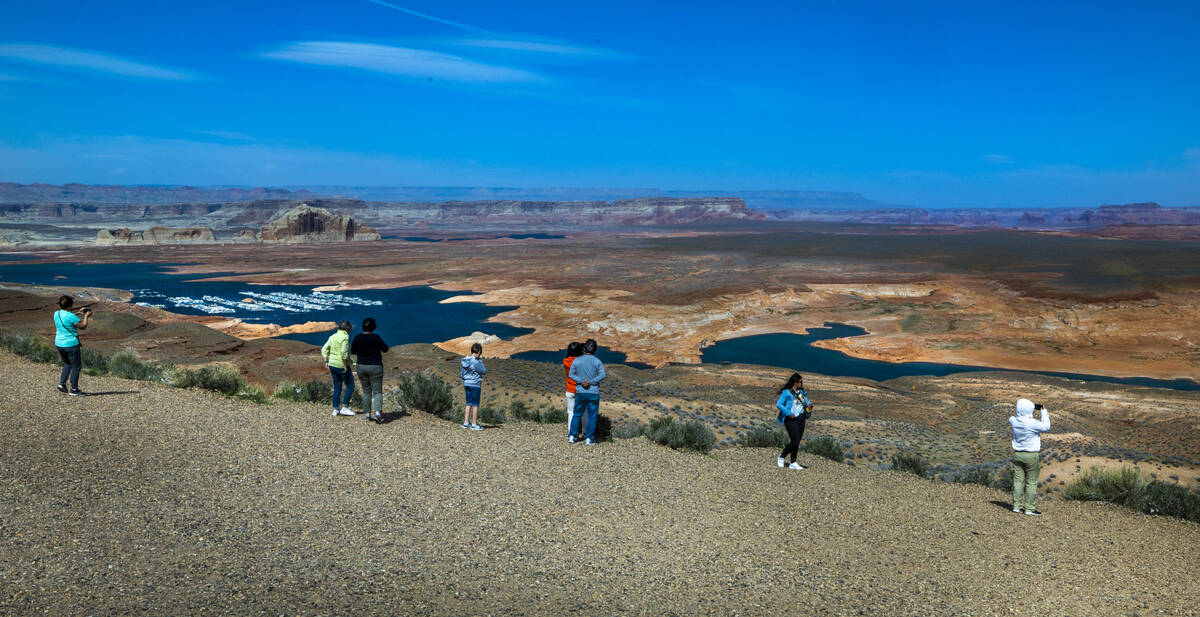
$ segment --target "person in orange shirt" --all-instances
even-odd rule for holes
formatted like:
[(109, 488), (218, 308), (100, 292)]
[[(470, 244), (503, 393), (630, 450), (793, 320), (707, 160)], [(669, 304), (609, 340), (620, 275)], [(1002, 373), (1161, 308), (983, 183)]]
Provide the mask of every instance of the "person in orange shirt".
[(578, 342), (570, 342), (566, 351), (566, 356), (563, 360), (563, 364), (566, 375), (566, 404), (567, 416), (568, 438), (571, 437), (570, 433), (571, 421), (574, 414), (574, 409), (576, 386), (576, 382), (570, 378), (569, 374), (571, 366), (575, 359), (582, 354), (582, 345)]

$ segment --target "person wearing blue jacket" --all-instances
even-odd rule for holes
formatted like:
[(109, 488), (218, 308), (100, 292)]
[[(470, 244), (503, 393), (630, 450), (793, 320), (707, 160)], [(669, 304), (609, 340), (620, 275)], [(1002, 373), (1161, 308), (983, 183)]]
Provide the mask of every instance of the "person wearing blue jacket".
[(788, 468), (794, 470), (801, 470), (805, 469), (797, 461), (798, 450), (804, 431), (806, 420), (810, 416), (813, 405), (809, 400), (805, 391), (802, 376), (798, 373), (793, 373), (781, 389), (776, 405), (778, 411), (777, 422), (782, 423), (789, 437), (789, 442), (777, 459), (777, 466), (783, 468), (786, 464), (786, 457), (790, 454), (791, 462)]
[(482, 376), (486, 373), (486, 369), (481, 359), (482, 347), (481, 343), (475, 343), (470, 347), (471, 355), (462, 358), (460, 376), (463, 382), (465, 394), (465, 406), (463, 428), (474, 430), (483, 430), (482, 426), (478, 424), (478, 413), (481, 396)]
[(585, 445), (594, 445), (599, 403), (599, 384), (607, 376), (602, 362), (594, 355), (598, 347), (597, 342), (593, 339), (588, 339), (583, 345), (582, 354), (571, 363), (567, 377), (576, 382), (575, 411), (571, 419), (568, 442), (575, 443), (584, 414), (587, 418)]

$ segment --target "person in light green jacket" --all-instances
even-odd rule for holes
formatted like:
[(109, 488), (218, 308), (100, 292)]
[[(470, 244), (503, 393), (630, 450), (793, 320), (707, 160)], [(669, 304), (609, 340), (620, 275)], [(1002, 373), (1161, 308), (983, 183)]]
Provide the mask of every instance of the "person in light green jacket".
[[(336, 331), (329, 338), (320, 350), (333, 381), (332, 405), (333, 409), (332, 415), (354, 416), (356, 414), (348, 407), (354, 391), (353, 369), (350, 357), (350, 343), (349, 334), (352, 329), (350, 321), (342, 321)], [(339, 408), (339, 399), (343, 400)]]

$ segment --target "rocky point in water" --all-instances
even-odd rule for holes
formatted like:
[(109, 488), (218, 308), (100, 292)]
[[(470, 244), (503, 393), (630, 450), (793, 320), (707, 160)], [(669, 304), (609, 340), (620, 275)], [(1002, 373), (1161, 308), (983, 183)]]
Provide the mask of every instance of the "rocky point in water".
[(353, 217), (334, 214), (327, 210), (303, 203), (268, 222), (261, 230), (260, 236), (261, 242), (274, 243), (302, 243), (367, 241), (380, 240), (380, 235), (372, 228), (364, 224), (356, 222)]

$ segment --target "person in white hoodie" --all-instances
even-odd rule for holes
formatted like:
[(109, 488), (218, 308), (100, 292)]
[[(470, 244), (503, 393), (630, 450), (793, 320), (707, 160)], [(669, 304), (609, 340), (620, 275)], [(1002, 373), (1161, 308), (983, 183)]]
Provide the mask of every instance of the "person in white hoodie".
[[(1036, 509), (1036, 494), (1040, 468), (1040, 433), (1051, 429), (1047, 409), (1043, 406), (1022, 398), (1015, 403), (1015, 415), (1008, 418), (1012, 431), (1012, 447), (1014, 451), (1012, 461), (1013, 485), (1013, 512), (1021, 512), (1023, 506), (1024, 514), (1040, 516), (1041, 512)], [(1032, 415), (1035, 410), (1040, 410), (1040, 420), (1035, 420)]]

